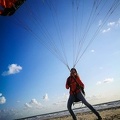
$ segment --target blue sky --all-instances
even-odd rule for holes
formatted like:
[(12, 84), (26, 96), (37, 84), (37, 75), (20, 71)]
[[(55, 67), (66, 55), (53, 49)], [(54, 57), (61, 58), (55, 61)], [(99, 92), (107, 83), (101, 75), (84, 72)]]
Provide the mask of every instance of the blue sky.
[[(96, 7), (96, 13), (95, 11), (91, 14), (93, 2), (92, 0), (90, 1), (86, 0), (85, 2), (77, 0), (61, 0), (56, 1), (54, 0), (37, 0), (33, 4), (33, 0), (27, 0), (16, 12), (13, 16), (7, 17), (0, 16), (0, 118), (12, 118), (10, 119), (40, 114), (62, 110), (66, 109), (66, 103), (68, 98), (69, 92), (65, 87), (66, 80), (69, 75), (69, 71), (67, 67), (64, 54), (66, 54), (67, 61), (70, 68), (75, 64), (75, 60), (78, 52), (79, 58), (76, 67), (81, 78), (85, 85), (86, 99), (92, 104), (96, 104), (120, 99), (120, 95), (119, 94), (120, 90), (119, 86), (120, 82), (120, 68), (119, 64), (120, 58), (120, 16), (119, 9), (120, 11), (120, 6), (108, 17), (109, 18), (105, 17), (111, 6), (114, 1), (107, 1), (106, 6), (104, 6), (105, 1), (95, 3)], [(92, 41), (88, 48), (84, 50), (91, 40)], [(84, 40), (83, 45), (79, 42), (83, 42), (80, 40)], [(62, 54), (63, 58), (60, 56), (55, 56)], [(56, 47), (52, 44), (55, 43)], [(64, 60), (65, 64), (62, 61), (61, 60)]]

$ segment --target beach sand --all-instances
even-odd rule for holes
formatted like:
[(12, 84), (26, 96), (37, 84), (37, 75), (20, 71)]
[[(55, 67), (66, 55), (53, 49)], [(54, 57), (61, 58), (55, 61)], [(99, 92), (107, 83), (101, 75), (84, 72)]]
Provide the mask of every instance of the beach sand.
[[(97, 111), (99, 112), (103, 119), (104, 120), (120, 120), (120, 107), (116, 108), (111, 108)], [(87, 112), (85, 113), (77, 113), (76, 116), (77, 114), (77, 119), (80, 120), (95, 120), (98, 118), (91, 112)], [(50, 119), (48, 120), (73, 120), (71, 116), (69, 115), (67, 116), (58, 117)]]

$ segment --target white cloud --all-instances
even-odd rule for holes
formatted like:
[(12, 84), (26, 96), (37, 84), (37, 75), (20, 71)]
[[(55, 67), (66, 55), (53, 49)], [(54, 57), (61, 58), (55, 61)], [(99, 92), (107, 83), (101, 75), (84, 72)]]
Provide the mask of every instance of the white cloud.
[(117, 22), (117, 26), (120, 26), (120, 17), (119, 20)]
[(106, 29), (105, 29), (101, 32), (104, 33), (108, 32), (112, 29), (110, 28), (108, 28)]
[(25, 103), (25, 108), (38, 108), (42, 107), (42, 104), (35, 99), (32, 99), (29, 103)]
[(8, 71), (3, 72), (2, 75), (4, 76), (18, 73), (22, 70), (22, 67), (16, 64), (12, 64), (8, 66)]
[(67, 101), (69, 97), (69, 94), (65, 94), (65, 92), (63, 95), (58, 97), (56, 102), (52, 104), (54, 105), (58, 105), (62, 106), (62, 105), (66, 104)]
[(117, 23), (113, 22), (110, 22), (106, 25), (111, 26), (113, 26)]
[(0, 96), (2, 96), (2, 93), (0, 93)]
[(99, 81), (95, 84), (97, 85), (100, 85), (104, 83), (104, 84), (111, 83), (114, 81), (114, 78), (107, 78), (101, 81)]
[(120, 25), (120, 17), (117, 21), (109, 22), (107, 25), (110, 27), (119, 27)]
[(99, 81), (95, 84), (98, 85), (103, 84), (101, 83), (103, 82)]
[(112, 21), (108, 23), (107, 24), (107, 25), (109, 28), (102, 30), (102, 33), (104, 33), (108, 32), (114, 28), (116, 28), (120, 27), (120, 18), (116, 21)]
[(43, 97), (44, 100), (48, 101), (49, 100), (47, 92)]
[(6, 98), (3, 96), (1, 96), (0, 99), (0, 104), (2, 104), (6, 103)]
[(25, 103), (25, 107), (27, 108), (31, 108), (32, 107), (29, 103)]
[(41, 106), (41, 102), (40, 104), (36, 99), (32, 99), (30, 102), (30, 105), (35, 106), (33, 105), (40, 106)]
[(96, 51), (92, 49), (90, 52), (94, 53)]
[(104, 80), (103, 79), (103, 83), (110, 83), (114, 81), (114, 79), (112, 78), (108, 78)]

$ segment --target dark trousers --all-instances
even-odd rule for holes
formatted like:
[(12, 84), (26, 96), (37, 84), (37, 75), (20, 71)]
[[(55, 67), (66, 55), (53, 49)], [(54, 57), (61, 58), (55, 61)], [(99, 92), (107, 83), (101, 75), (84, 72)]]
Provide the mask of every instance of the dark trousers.
[[(98, 112), (92, 107), (93, 106), (89, 104), (84, 97), (80, 91), (79, 93), (78, 93), (75, 95), (70, 95), (68, 100), (67, 107), (70, 113), (73, 118), (73, 120), (77, 120), (77, 119), (72, 109), (72, 105), (73, 103), (76, 99), (77, 96), (77, 100), (78, 98), (81, 102), (82, 100), (82, 104), (83, 103), (95, 114), (98, 118), (100, 116)], [(75, 98), (75, 96), (76, 96), (76, 97)]]

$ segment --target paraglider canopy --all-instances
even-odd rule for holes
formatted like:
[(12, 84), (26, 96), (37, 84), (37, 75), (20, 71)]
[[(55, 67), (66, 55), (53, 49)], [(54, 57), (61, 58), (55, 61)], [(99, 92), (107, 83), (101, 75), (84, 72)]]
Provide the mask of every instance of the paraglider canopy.
[(0, 15), (5, 16), (9, 16), (13, 15), (18, 8), (23, 4), (25, 0), (0, 0)]
[[(109, 1), (105, 0), (101, 1), (97, 0), (91, 0), (91, 2), (86, 1), (74, 0), (70, 1), (70, 0), (67, 1), (68, 4), (64, 3), (66, 1), (57, 0), (59, 1), (53, 0), (38, 0), (34, 1), (18, 0), (0, 0), (0, 7), (1, 11), (0, 15), (5, 16), (9, 16), (14, 14), (14, 16), (10, 17), (7, 17), (8, 20), (20, 27), (24, 28), (28, 33), (28, 35), (30, 35), (35, 39), (38, 44), (42, 44), (43, 45), (57, 58), (70, 70), (71, 65), (74, 69), (78, 63), (81, 59), (89, 47), (93, 42), (101, 31), (108, 20), (117, 9), (119, 8), (120, 4), (120, 0), (116, 1), (116, 0)], [(66, 12), (63, 12), (63, 5), (68, 5), (66, 9)], [(19, 12), (18, 10), (16, 15), (13, 13), (17, 12), (15, 11), (20, 7)], [(87, 14), (83, 14), (86, 10)], [(68, 62), (68, 58), (70, 59)]]

